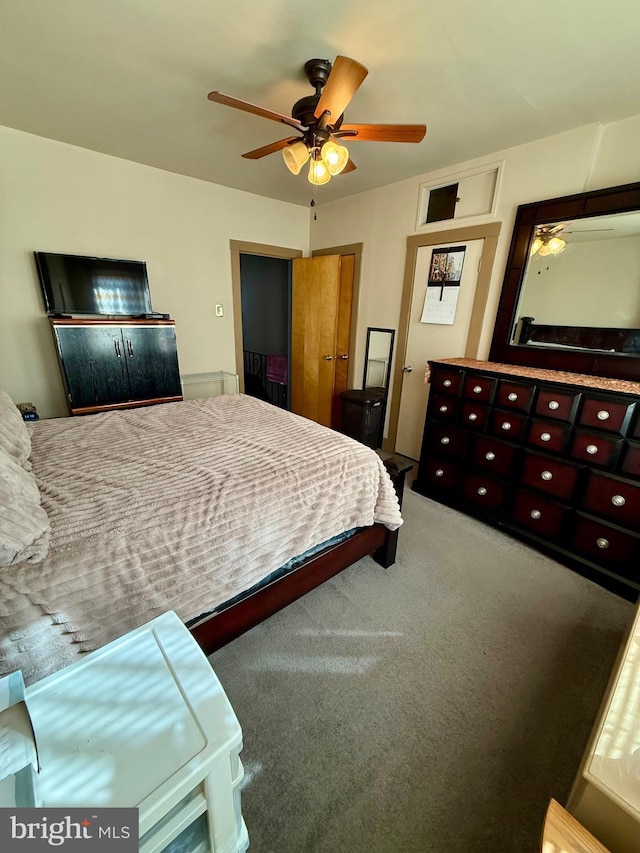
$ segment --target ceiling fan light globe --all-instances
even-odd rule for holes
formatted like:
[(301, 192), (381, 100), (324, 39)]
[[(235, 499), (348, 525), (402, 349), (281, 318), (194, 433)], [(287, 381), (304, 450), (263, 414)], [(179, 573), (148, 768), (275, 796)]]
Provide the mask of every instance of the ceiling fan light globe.
[(543, 245), (543, 241), (540, 237), (536, 237), (533, 242), (531, 246), (530, 253), (533, 257), (540, 249)]
[(566, 245), (564, 240), (561, 238), (556, 236), (549, 239), (548, 244), (549, 250), (551, 254), (556, 254), (562, 251)]
[(539, 255), (544, 257), (549, 255), (552, 253), (548, 243), (543, 243), (538, 250)]
[(330, 174), (334, 176), (340, 174), (346, 166), (349, 160), (349, 152), (346, 147), (330, 139), (322, 145), (321, 155), (322, 159), (325, 163)]
[(301, 141), (288, 146), (282, 150), (283, 158), (287, 167), (292, 174), (297, 175), (300, 173), (309, 156), (309, 151), (305, 143)]
[(330, 181), (331, 175), (325, 162), (321, 159), (310, 159), (308, 179), (310, 183), (317, 186), (325, 184)]

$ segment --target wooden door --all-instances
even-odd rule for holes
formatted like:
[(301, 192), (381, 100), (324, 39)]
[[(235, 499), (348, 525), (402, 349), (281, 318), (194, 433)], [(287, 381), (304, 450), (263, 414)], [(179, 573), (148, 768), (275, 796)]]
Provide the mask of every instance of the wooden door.
[(327, 426), (331, 426), (334, 402), (336, 355), (346, 354), (336, 350), (341, 283), (341, 257), (336, 254), (312, 258), (294, 259), (292, 263), (291, 385), (291, 411)]
[(181, 397), (181, 386), (177, 355), (175, 328), (171, 325), (126, 325), (122, 331), (125, 357), (129, 376), (131, 400), (151, 400), (169, 397)]
[(341, 395), (348, 387), (349, 358), (350, 346), (355, 259), (354, 255), (341, 255), (338, 314), (336, 328), (334, 383), (331, 426), (335, 429), (340, 429), (341, 423)]
[(121, 329), (117, 326), (102, 325), (98, 326), (77, 324), (52, 325), (62, 366), (70, 409), (78, 409), (105, 404), (115, 404), (127, 401), (130, 397), (129, 385)]

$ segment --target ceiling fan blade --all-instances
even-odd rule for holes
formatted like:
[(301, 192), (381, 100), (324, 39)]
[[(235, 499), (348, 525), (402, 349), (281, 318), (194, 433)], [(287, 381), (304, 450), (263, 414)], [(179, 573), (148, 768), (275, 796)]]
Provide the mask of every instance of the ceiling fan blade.
[(281, 150), (291, 143), (298, 140), (298, 137), (289, 137), (243, 154), (242, 157), (249, 159), (259, 159), (277, 151)]
[(317, 119), (321, 118), (325, 112), (329, 113), (327, 124), (337, 121), (368, 74), (368, 69), (356, 61), (345, 56), (338, 56), (334, 63), (315, 110), (314, 114)]
[(272, 120), (290, 125), (290, 126), (300, 130), (306, 128), (298, 120), (293, 118), (264, 108), (219, 92), (215, 91), (208, 94), (208, 100), (228, 106)]
[(334, 136), (344, 136), (346, 141), (377, 141), (419, 143), (425, 136), (427, 128), (425, 124), (342, 124)]
[(346, 165), (340, 174), (345, 174), (348, 172), (354, 171), (357, 167), (351, 158), (350, 158), (347, 163)]

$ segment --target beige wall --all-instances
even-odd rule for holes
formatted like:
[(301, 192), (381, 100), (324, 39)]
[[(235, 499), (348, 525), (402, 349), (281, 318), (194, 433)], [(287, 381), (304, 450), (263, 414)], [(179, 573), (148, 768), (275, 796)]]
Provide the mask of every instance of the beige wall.
[[(317, 221), (311, 223), (311, 248), (315, 250), (345, 243), (362, 242), (364, 246), (355, 375), (361, 375), (367, 326), (388, 326), (397, 328), (399, 315), (407, 236), (415, 234), (420, 184), (446, 178), (456, 173), (504, 159), (504, 168), (496, 215), (503, 226), (498, 246), (480, 344), (480, 358), (488, 355), (516, 209), (519, 204), (624, 183), (640, 180), (640, 115), (631, 119), (604, 126), (593, 124), (490, 155), (319, 207)], [(452, 226), (461, 228), (464, 220), (456, 219)], [(357, 143), (352, 143), (355, 160)], [(447, 225), (439, 224), (439, 230), (444, 230)], [(429, 146), (429, 134), (423, 144)]]
[[(138, 259), (147, 261), (153, 308), (175, 318), (181, 373), (221, 370), (236, 372), (234, 344), (229, 239), (297, 248), (308, 253), (309, 217), (307, 209), (171, 173), (0, 127), (0, 384), (16, 402), (33, 401), (44, 416), (66, 415), (62, 383), (33, 261), (33, 250)], [(224, 304), (224, 318), (215, 318), (215, 303)]]
[[(31, 399), (45, 416), (66, 413), (61, 381), (31, 254), (36, 250), (135, 258), (147, 261), (154, 309), (169, 314), (176, 319), (181, 371), (185, 373), (222, 369), (235, 371), (229, 239), (297, 248), (304, 251), (363, 242), (355, 377), (362, 377), (367, 326), (398, 327), (407, 235), (414, 235), (420, 184), (503, 159), (504, 169), (496, 216), (503, 224), (481, 336), (480, 356), (488, 353), (516, 207), (529, 201), (640, 180), (640, 115), (611, 125), (591, 125), (324, 205), (319, 191), (318, 221), (311, 220), (308, 209), (181, 176), (1, 127), (0, 135), (0, 383), (17, 402)], [(214, 304), (220, 302), (226, 307), (223, 319), (214, 317)]]

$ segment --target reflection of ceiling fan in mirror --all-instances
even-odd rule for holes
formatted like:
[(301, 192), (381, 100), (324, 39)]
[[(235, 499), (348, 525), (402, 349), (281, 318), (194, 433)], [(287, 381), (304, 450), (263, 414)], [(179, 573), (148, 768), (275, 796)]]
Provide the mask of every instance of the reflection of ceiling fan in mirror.
[(404, 142), (419, 143), (426, 135), (426, 126), (421, 124), (343, 124), (345, 109), (368, 74), (368, 70), (355, 60), (339, 55), (333, 64), (329, 60), (311, 59), (304, 66), (305, 73), (316, 93), (305, 97), (294, 103), (291, 117), (272, 111), (215, 91), (208, 94), (209, 100), (285, 124), (297, 131), (299, 135), (288, 137), (241, 155), (249, 159), (259, 159), (281, 149), (287, 168), (295, 175), (299, 174), (305, 164), (309, 162), (308, 180), (315, 185), (327, 183), (333, 176), (356, 168), (341, 140), (360, 141)]
[(555, 255), (560, 253), (565, 248), (567, 240), (565, 238), (570, 235), (600, 233), (614, 230), (613, 228), (595, 229), (567, 230), (567, 226), (573, 223), (559, 223), (554, 225), (544, 225), (536, 226), (535, 230), (534, 239), (531, 245), (530, 252), (530, 256), (538, 255), (542, 257), (550, 255)]

